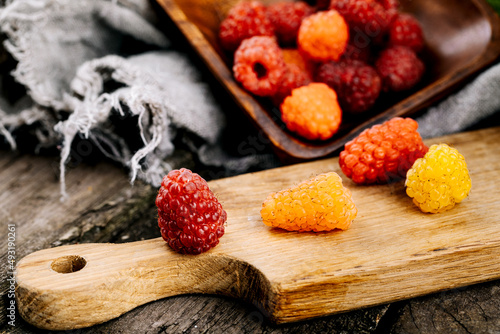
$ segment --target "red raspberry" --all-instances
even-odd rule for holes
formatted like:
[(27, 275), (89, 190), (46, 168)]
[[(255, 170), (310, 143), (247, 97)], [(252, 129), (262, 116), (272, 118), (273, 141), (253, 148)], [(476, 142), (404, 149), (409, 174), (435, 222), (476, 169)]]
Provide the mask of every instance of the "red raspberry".
[(360, 113), (369, 110), (375, 103), (381, 91), (381, 80), (374, 68), (360, 61), (350, 60), (351, 61), (330, 62), (322, 64), (318, 69), (316, 77), (317, 81), (325, 83), (334, 89), (337, 93), (342, 110), (353, 113)]
[(386, 32), (391, 22), (392, 17), (381, 4), (372, 0), (331, 0), (330, 9), (335, 9), (342, 15), (348, 24), (351, 30), (351, 34), (362, 34), (373, 40), (379, 40)]
[(382, 80), (383, 89), (386, 91), (394, 91), (396, 92), (410, 89), (416, 85), (421, 79), (424, 73), (425, 67), (423, 63), (412, 49), (402, 46), (394, 46), (386, 49), (381, 52), (375, 64), (377, 70)]
[(284, 74), (286, 67), (282, 52), (274, 38), (265, 36), (256, 36), (244, 40), (236, 51), (234, 57), (233, 72), (236, 80), (242, 84), (245, 89), (254, 94), (260, 96), (265, 96), (274, 95), (277, 91)]
[(396, 18), (398, 14), (399, 6), (400, 5), (398, 0), (377, 0), (377, 2), (381, 4), (387, 12), (389, 16), (389, 22), (391, 22)]
[(319, 61), (338, 60), (345, 50), (349, 36), (348, 27), (343, 17), (335, 10), (318, 12), (303, 19), (302, 23), (299, 29), (297, 40), (298, 47), (302, 53), (312, 60)]
[(308, 0), (310, 1), (306, 1), (314, 7), (315, 11), (321, 11), (326, 10), (328, 9), (330, 4), (330, 0)]
[(161, 230), (161, 235), (171, 248), (177, 252), (185, 254), (198, 254), (206, 251), (216, 246), (224, 233), (224, 225), (227, 215), (204, 179), (187, 169), (182, 168), (170, 172), (164, 177), (156, 199), (156, 205), (158, 209), (158, 224)]
[(296, 88), (309, 84), (312, 80), (311, 72), (313, 74), (312, 64), (306, 61), (297, 49), (282, 49), (284, 60), (286, 64), (286, 68), (282, 79), (279, 85), (278, 90), (272, 97), (272, 101), (275, 106), (280, 106), (284, 99), (291, 94), (291, 91)]
[(386, 10), (398, 10), (400, 5), (398, 0), (377, 0), (377, 2), (381, 4)]
[[(350, 39), (346, 47), (346, 49), (341, 58), (343, 60), (357, 60), (362, 61), (366, 63), (370, 62), (372, 58), (371, 43), (364, 41), (363, 42)], [(355, 38), (355, 35), (350, 36)]]
[(376, 125), (369, 129), (364, 130), (359, 136), (345, 144), (345, 149), (340, 153), (339, 162), (341, 168), (344, 174), (358, 184), (386, 183), (392, 180), (406, 177), (406, 173), (411, 167), (416, 159), (423, 157), (429, 148), (424, 144), (420, 135), (417, 131), (418, 123), (412, 119), (408, 118), (405, 119), (396, 117), (380, 125)]
[(219, 29), (219, 39), (222, 47), (231, 52), (237, 49), (240, 44), (244, 39), (255, 36), (274, 36), (274, 29), (272, 24), (267, 15), (266, 7), (259, 1), (244, 1), (237, 4), (229, 10), (228, 15), (221, 23)]
[(290, 95), (293, 89), (310, 84), (311, 80), (307, 72), (301, 69), (298, 65), (294, 64), (287, 64), (287, 69), (286, 67), (285, 73), (279, 85), (278, 90), (272, 97), (273, 105), (279, 106), (283, 101), (286, 97)]
[(409, 14), (400, 14), (393, 22), (390, 27), (389, 32), (389, 45), (399, 45), (408, 47), (412, 49), (416, 52), (420, 52), (424, 45), (424, 41), (422, 29), (418, 21), (414, 17)]
[(298, 30), (303, 19), (313, 13), (313, 8), (303, 1), (299, 1), (295, 2), (280, 2), (274, 3), (268, 6), (267, 11), (269, 17), (274, 27), (274, 30), (279, 42), (284, 45), (290, 45), (295, 44), (298, 32)]
[(318, 139), (325, 140), (333, 136), (338, 130), (341, 123), (342, 116), (342, 112), (337, 101), (337, 96), (335, 92), (325, 84), (321, 83), (310, 83), (309, 85), (300, 87), (293, 90), (290, 96), (286, 97), (281, 106), (281, 110), (282, 120), (290, 131), (294, 132), (307, 139), (314, 140)]

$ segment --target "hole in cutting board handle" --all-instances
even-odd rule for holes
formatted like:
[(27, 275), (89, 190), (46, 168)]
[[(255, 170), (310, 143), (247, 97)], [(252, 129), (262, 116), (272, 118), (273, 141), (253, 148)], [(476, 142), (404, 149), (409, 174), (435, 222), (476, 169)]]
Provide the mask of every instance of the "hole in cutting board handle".
[(70, 255), (68, 256), (64, 256), (56, 259), (52, 262), (51, 267), (56, 272), (65, 274), (70, 273), (76, 272), (84, 268), (87, 262), (83, 257), (76, 255)]

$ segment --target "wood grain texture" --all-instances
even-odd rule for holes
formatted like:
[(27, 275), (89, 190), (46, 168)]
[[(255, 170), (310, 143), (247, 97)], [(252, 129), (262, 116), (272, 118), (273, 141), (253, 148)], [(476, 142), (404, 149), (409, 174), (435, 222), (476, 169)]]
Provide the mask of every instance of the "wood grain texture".
[(402, 305), (398, 305), (399, 318), (384, 332), (394, 334), (398, 333), (413, 334), (436, 333), (455, 333), (459, 334), (482, 333), (500, 333), (500, 293), (500, 287), (497, 281), (476, 286), (470, 289), (461, 288), (443, 292), (433, 295), (413, 299)]
[[(125, 245), (91, 244), (60, 247), (34, 253), (25, 258), (18, 266), (18, 292), (19, 310), (29, 321), (43, 328), (60, 329), (81, 327), (104, 321), (146, 302), (170, 295), (195, 292), (224, 294), (241, 298), (261, 306), (275, 322), (290, 322), (365, 307), (490, 280), (500, 277), (500, 265), (497, 260), (500, 253), (500, 229), (497, 223), (500, 209), (494, 181), (500, 177), (500, 149), (497, 144), (500, 137), (499, 128), (430, 140), (428, 144), (443, 141), (454, 146), (466, 157), (473, 182), (472, 192), (466, 200), (450, 211), (436, 215), (422, 214), (404, 193), (403, 183), (367, 187), (357, 186), (345, 178), (345, 185), (351, 189), (360, 214), (347, 232), (313, 233), (293, 233), (267, 228), (260, 220), (260, 205), (269, 192), (276, 191), (322, 172), (340, 170), (336, 158), (214, 181), (209, 184), (221, 201), (228, 214), (227, 230), (218, 247), (202, 256), (181, 256), (172, 252), (160, 238)], [(87, 265), (79, 271), (60, 275), (49, 268), (54, 259), (68, 255), (79, 255), (87, 260)]]
[[(118, 167), (103, 163), (92, 166), (82, 164), (68, 168), (67, 173), (68, 194), (70, 195), (66, 202), (60, 203), (60, 186), (58, 178), (59, 157), (37, 157), (6, 152), (0, 152), (0, 222), (5, 226), (5, 237), (7, 233), (7, 224), (14, 224), (16, 228), (15, 243), (17, 261), (36, 250), (69, 243), (82, 242), (100, 242), (109, 241), (127, 225), (143, 215), (150, 206), (156, 190), (140, 182), (131, 187), (127, 175)], [(6, 250), (0, 254), (1, 264), (7, 264), (7, 237), (0, 239), (0, 249)], [(8, 286), (6, 280), (8, 270), (2, 270), (0, 277), (2, 283), (0, 287), (1, 295), (5, 297)], [(0, 307), (5, 310), (7, 298), (0, 298)], [(0, 323), (6, 322), (5, 313), (0, 311)]]
[[(83, 164), (69, 168), (68, 180), (72, 185), (69, 199), (82, 200), (77, 194), (85, 194), (85, 203), (64, 206), (64, 210), (54, 209), (59, 205), (58, 158), (16, 154), (0, 150), (0, 181), (2, 192), (10, 197), (8, 203), (3, 196), (0, 205), (0, 220), (6, 227), (8, 223), (15, 223), (18, 231), (16, 235), (16, 254), (18, 259), (34, 251), (53, 246), (79, 243), (100, 242), (122, 243), (154, 238), (159, 235), (152, 196), (157, 191), (137, 183), (132, 187), (129, 183), (125, 171), (105, 162), (94, 166)], [(370, 334), (376, 328), (379, 320), (384, 315), (387, 305), (326, 317), (311, 321), (278, 326), (269, 322), (258, 308), (237, 299), (212, 295), (190, 295), (167, 298), (141, 306), (117, 318), (96, 326), (67, 332), (76, 334), (119, 333), (197, 333), (274, 334), (297, 333), (349, 333)], [(14, 327), (7, 323), (6, 312), (0, 313), (0, 334), (36, 334), (42, 331), (26, 322), (17, 314)], [(194, 165), (190, 154), (178, 154), (177, 165), (188, 167), (208, 175), (213, 174), (213, 170)], [(4, 269), (1, 273), (0, 294), (0, 309), (5, 310), (9, 302), (7, 295), (8, 285)], [(111, 188), (109, 192), (89, 191), (89, 186), (94, 186), (94, 182)], [(0, 260), (3, 264), (7, 261), (6, 253), (1, 253)], [(32, 225), (36, 225), (36, 234), (29, 234)], [(0, 240), (1, 249), (6, 249), (5, 240)], [(35, 224), (41, 217), (45, 220), (43, 224)], [(29, 180), (36, 180), (36, 187), (32, 184)], [(49, 206), (53, 210), (44, 210)]]
[[(412, 115), (436, 102), (463, 85), (474, 75), (495, 61), (500, 53), (500, 19), (485, 0), (401, 0), (402, 11), (413, 14), (421, 23), (426, 40), (426, 47), (422, 55), (427, 67), (427, 72), (421, 84), (411, 91), (400, 94), (382, 96), (371, 111), (355, 117), (345, 117), (339, 131), (329, 140), (320, 142), (305, 140), (287, 130), (279, 115), (279, 110), (266, 99), (257, 98), (246, 92), (233, 78), (231, 71), (231, 55), (223, 52), (220, 47), (217, 38), (219, 24), (226, 17), (228, 10), (240, 0), (156, 0), (162, 7), (206, 65), (253, 123), (266, 134), (277, 152), (285, 160), (296, 161), (324, 157), (335, 152), (363, 129), (396, 116), (407, 116)], [(362, 34), (358, 37), (362, 42), (367, 37)], [(268, 4), (278, 0), (264, 0)]]

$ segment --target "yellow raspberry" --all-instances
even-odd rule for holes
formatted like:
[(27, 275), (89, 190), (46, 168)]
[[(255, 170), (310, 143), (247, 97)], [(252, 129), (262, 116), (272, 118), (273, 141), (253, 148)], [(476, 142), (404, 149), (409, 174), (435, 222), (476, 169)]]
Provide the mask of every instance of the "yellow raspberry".
[(281, 110), (282, 120), (290, 131), (294, 132), (307, 139), (314, 140), (318, 139), (325, 140), (333, 136), (338, 130), (341, 123), (342, 116), (342, 112), (337, 99), (337, 95), (334, 90), (322, 83), (311, 83), (308, 85), (293, 89), (291, 95), (285, 98), (281, 106)]
[(329, 173), (321, 174), (309, 180), (304, 181), (296, 186), (269, 195), (263, 203), (261, 214), (264, 224), (272, 227), (276, 227), (291, 231), (313, 231), (317, 232), (338, 229), (347, 230), (350, 226), (357, 214), (357, 209), (352, 199), (351, 192), (342, 185), (342, 181), (339, 175), (333, 171)]
[(343, 17), (335, 10), (318, 12), (303, 19), (298, 32), (297, 43), (300, 50), (309, 58), (316, 61), (321, 61), (338, 60), (345, 51), (349, 37), (348, 27)]
[(414, 203), (424, 212), (435, 213), (443, 212), (450, 209), (467, 197), (471, 188), (471, 181), (464, 157), (455, 149), (445, 144), (440, 144), (431, 146), (423, 158), (417, 159), (407, 174), (406, 183), (406, 193), (412, 198)]

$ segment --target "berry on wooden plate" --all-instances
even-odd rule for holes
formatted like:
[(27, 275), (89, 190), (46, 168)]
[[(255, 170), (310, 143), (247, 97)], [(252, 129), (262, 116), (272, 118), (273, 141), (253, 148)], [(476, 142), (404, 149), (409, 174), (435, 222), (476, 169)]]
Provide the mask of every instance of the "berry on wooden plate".
[(392, 46), (382, 51), (375, 63), (376, 68), (382, 80), (382, 85), (384, 90), (397, 92), (411, 89), (420, 81), (424, 73), (425, 67), (423, 63), (412, 49), (404, 46)]
[(344, 18), (353, 33), (361, 34), (372, 40), (377, 41), (381, 39), (385, 34), (393, 18), (392, 12), (387, 11), (382, 4), (372, 0), (331, 0), (330, 9), (333, 9), (339, 12)]
[(271, 98), (274, 105), (280, 106), (283, 101), (286, 97), (290, 95), (293, 89), (309, 84), (311, 80), (308, 73), (295, 64), (286, 64), (286, 69), (283, 77), (280, 83), (277, 91)]
[(282, 52), (286, 65), (296, 65), (300, 69), (307, 74), (308, 78), (312, 81), (312, 78), (316, 68), (317, 64), (305, 58), (305, 56), (296, 48), (282, 48)]
[(268, 16), (273, 24), (274, 30), (279, 42), (284, 45), (294, 45), (296, 42), (298, 31), (303, 19), (314, 12), (313, 8), (303, 1), (298, 1), (294, 2), (278, 2), (268, 5), (267, 10)]
[(414, 17), (409, 14), (399, 14), (395, 20), (392, 23), (389, 29), (389, 45), (399, 45), (408, 47), (412, 49), (418, 53), (423, 49), (424, 45), (424, 41), (423, 32), (421, 27), (419, 23)]
[(242, 84), (245, 89), (254, 94), (260, 96), (268, 96), (273, 95), (277, 92), (285, 73), (286, 67), (282, 52), (274, 38), (265, 36), (256, 36), (244, 40), (235, 52), (234, 59), (233, 72), (236, 80)]
[(335, 90), (337, 94), (343, 111), (354, 113), (361, 113), (370, 109), (375, 103), (381, 91), (381, 80), (374, 68), (361, 61), (353, 60), (347, 60), (343, 61), (322, 63), (318, 68), (316, 76), (317, 81), (325, 83)]
[(221, 23), (219, 29), (219, 40), (222, 47), (228, 51), (235, 51), (243, 40), (255, 36), (274, 36), (274, 30), (273, 25), (267, 15), (267, 9), (260, 1), (243, 1), (238, 3), (230, 9), (226, 18)]
[(338, 60), (345, 50), (349, 37), (348, 27), (343, 17), (335, 10), (318, 12), (303, 19), (302, 23), (299, 29), (297, 40), (299, 50), (305, 54), (311, 60), (319, 61)]
[(206, 251), (216, 246), (225, 231), (224, 224), (227, 218), (227, 214), (203, 178), (187, 169), (182, 168), (170, 172), (164, 177), (156, 199), (156, 205), (158, 209), (158, 223), (163, 238), (174, 251), (185, 254), (198, 254)]
[(281, 113), (282, 119), (288, 129), (307, 139), (312, 140), (318, 139), (323, 140), (330, 138), (337, 132), (341, 123), (342, 116), (342, 112), (337, 100), (337, 93), (324, 83), (310, 83), (308, 85), (293, 89), (291, 95), (285, 98), (281, 106)]

